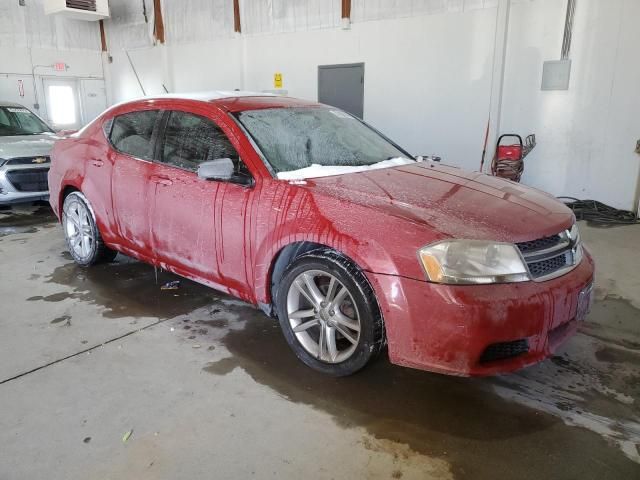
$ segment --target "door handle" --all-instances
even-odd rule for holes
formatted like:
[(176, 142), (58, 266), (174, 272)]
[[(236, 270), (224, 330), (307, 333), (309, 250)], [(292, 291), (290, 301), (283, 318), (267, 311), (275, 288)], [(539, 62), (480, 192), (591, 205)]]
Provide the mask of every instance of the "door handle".
[(160, 185), (169, 186), (173, 184), (172, 180), (163, 176), (153, 175), (150, 177), (153, 182)]
[(91, 159), (90, 161), (92, 165), (98, 167), (102, 167), (104, 164), (105, 163), (101, 160), (97, 159), (93, 158), (95, 159)]

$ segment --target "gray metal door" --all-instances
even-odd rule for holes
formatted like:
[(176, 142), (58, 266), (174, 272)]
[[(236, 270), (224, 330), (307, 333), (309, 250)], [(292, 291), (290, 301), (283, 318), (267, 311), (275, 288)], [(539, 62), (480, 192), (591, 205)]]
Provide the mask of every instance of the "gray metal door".
[(355, 64), (327, 65), (318, 67), (318, 102), (337, 107), (346, 111), (360, 118), (363, 116), (364, 84), (364, 63), (359, 63)]

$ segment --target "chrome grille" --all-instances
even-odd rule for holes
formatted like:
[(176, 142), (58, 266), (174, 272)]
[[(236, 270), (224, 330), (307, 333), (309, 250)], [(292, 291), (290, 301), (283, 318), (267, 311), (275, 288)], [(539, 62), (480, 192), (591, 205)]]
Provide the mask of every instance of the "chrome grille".
[(557, 246), (562, 240), (560, 235), (553, 235), (553, 236), (541, 238), (536, 240), (518, 243), (518, 247), (523, 254), (540, 250), (543, 250)]
[(531, 274), (534, 278), (537, 278), (554, 273), (559, 270), (568, 265), (570, 260), (567, 258), (567, 254), (564, 253), (555, 257), (549, 258), (541, 261), (528, 263), (528, 267)]
[(42, 192), (48, 190), (48, 183), (47, 178), (48, 172), (48, 168), (44, 169), (13, 170), (6, 172), (6, 178), (18, 192)]
[(516, 244), (522, 254), (530, 273), (532, 279), (539, 281), (550, 279), (568, 272), (577, 264), (581, 257), (581, 248), (579, 238), (571, 238), (571, 230), (566, 230), (558, 234)]

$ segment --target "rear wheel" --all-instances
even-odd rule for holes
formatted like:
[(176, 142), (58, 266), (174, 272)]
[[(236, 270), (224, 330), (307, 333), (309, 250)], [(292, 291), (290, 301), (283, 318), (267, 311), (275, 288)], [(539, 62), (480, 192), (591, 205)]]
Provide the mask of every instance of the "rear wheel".
[(363, 273), (345, 258), (330, 250), (322, 250), (308, 253), (298, 258), (287, 268), (277, 290), (276, 303), (280, 324), (287, 341), (299, 359), (312, 368), (332, 376), (344, 376), (354, 373), (362, 368), (379, 353), (384, 345), (384, 331), (382, 318), (371, 287)]
[(75, 191), (68, 194), (64, 201), (62, 216), (62, 224), (68, 249), (76, 263), (83, 266), (87, 266), (98, 263), (112, 261), (118, 253), (108, 248), (104, 243), (97, 226), (93, 212), (87, 199), (82, 193)]

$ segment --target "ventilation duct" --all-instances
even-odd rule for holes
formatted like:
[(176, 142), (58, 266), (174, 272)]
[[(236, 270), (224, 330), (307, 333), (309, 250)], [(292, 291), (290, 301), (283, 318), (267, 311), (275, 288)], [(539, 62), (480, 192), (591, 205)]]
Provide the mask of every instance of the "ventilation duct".
[(79, 20), (95, 21), (109, 17), (109, 13), (108, 0), (44, 0), (44, 10), (46, 15), (56, 15)]

